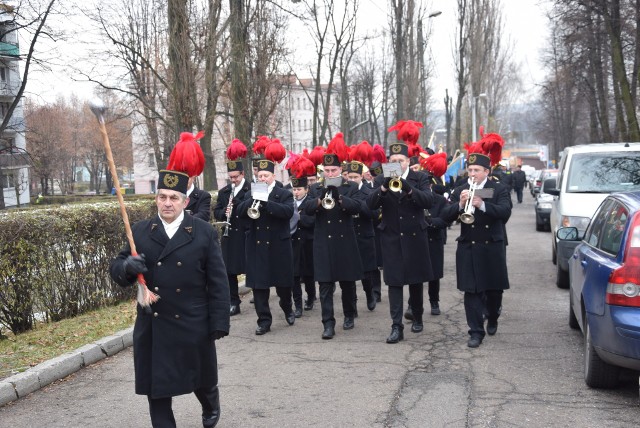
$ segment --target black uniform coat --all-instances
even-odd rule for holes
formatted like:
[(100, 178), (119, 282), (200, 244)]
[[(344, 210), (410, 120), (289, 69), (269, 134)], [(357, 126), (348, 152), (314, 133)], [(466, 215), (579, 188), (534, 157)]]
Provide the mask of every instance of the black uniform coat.
[(359, 213), (361, 209), (360, 201), (353, 199), (358, 187), (355, 183), (343, 181), (342, 185), (337, 188), (341, 202), (335, 199), (336, 204), (333, 209), (327, 210), (318, 205), (318, 201), (322, 199), (326, 190), (322, 184), (315, 183), (311, 187), (303, 209), (308, 215), (315, 215), (314, 242), (313, 250), (314, 260), (314, 277), (316, 282), (356, 281), (361, 280), (364, 274), (357, 243), (352, 216)]
[(447, 200), (441, 195), (434, 193), (434, 205), (426, 212), (428, 225), (427, 232), (429, 243), (429, 251), (431, 263), (435, 279), (443, 278), (444, 274), (443, 270), (444, 262), (444, 248), (446, 237), (446, 232), (449, 222), (442, 219), (441, 214), (447, 204)]
[(250, 192), (245, 195), (245, 199), (238, 205), (238, 211), (241, 218), (247, 219), (249, 226), (246, 233), (246, 285), (251, 288), (262, 289), (267, 289), (271, 287), (293, 287), (293, 258), (290, 227), (290, 219), (293, 215), (294, 210), (292, 193), (276, 185), (269, 194), (268, 201), (260, 203), (260, 217), (254, 220), (249, 218), (247, 213), (253, 202)]
[[(199, 388), (217, 386), (217, 370), (216, 351), (211, 335), (216, 331), (228, 332), (230, 325), (229, 313), (230, 297), (228, 282), (216, 231), (212, 225), (185, 213), (184, 219), (173, 237), (169, 240), (159, 217), (138, 222), (132, 228), (134, 241), (138, 252), (145, 255), (148, 272), (143, 275), (149, 288), (161, 297), (149, 310), (143, 310), (138, 304), (133, 336), (133, 343), (136, 393), (158, 398), (167, 397), (190, 393)], [(130, 286), (136, 278), (127, 277), (124, 271), (123, 262), (131, 253), (128, 244), (110, 264), (110, 275), (120, 286)]]
[(187, 205), (185, 211), (196, 217), (208, 222), (210, 220), (211, 212), (210, 214), (211, 202), (211, 194), (208, 192), (198, 188), (194, 186), (194, 190), (192, 192), (189, 196), (189, 200)]
[(315, 216), (307, 214), (303, 208), (307, 197), (305, 197), (298, 208), (300, 216), (295, 233), (292, 236), (292, 241), (294, 260), (294, 276), (314, 276), (313, 243), (315, 220)]
[[(240, 218), (239, 213), (238, 206), (244, 199), (246, 194), (250, 193), (250, 184), (245, 180), (242, 187), (233, 199), (230, 221), (231, 225), (228, 230), (228, 237), (222, 236), (221, 240), (222, 254), (228, 274), (241, 274), (245, 273), (246, 252), (245, 251), (246, 231), (249, 225), (247, 219)], [(231, 185), (229, 184), (221, 189), (218, 193), (217, 203), (214, 208), (214, 216), (217, 221), (227, 221), (226, 210), (231, 192)]]
[(381, 175), (376, 177), (374, 190), (368, 197), (367, 202), (370, 209), (382, 208), (382, 221), (378, 227), (381, 232), (381, 245), (382, 249), (384, 282), (389, 286), (402, 286), (406, 284), (416, 284), (425, 282), (435, 279), (430, 260), (427, 233), (427, 225), (424, 210), (430, 208), (434, 202), (434, 196), (429, 187), (428, 177), (424, 174), (410, 170), (405, 181), (412, 187), (412, 194), (408, 195), (405, 191), (399, 192), (388, 191), (383, 193), (380, 188), (386, 179)]
[(375, 233), (372, 220), (378, 216), (378, 210), (372, 210), (368, 208), (366, 201), (369, 194), (373, 191), (371, 187), (363, 183), (359, 190), (355, 193), (354, 198), (359, 201), (361, 205), (361, 209), (359, 214), (354, 215), (354, 224), (359, 252), (364, 271), (367, 272), (377, 270)]
[[(459, 290), (467, 292), (481, 292), (487, 290), (503, 290), (509, 288), (506, 260), (505, 224), (511, 214), (511, 203), (508, 189), (504, 185), (491, 180), (487, 180), (484, 188), (495, 188), (493, 198), (484, 199), (486, 212), (476, 208), (473, 214), (475, 219), (472, 224), (461, 223), (461, 232), (457, 240), (458, 244), (456, 255), (457, 286)], [(443, 209), (442, 216), (445, 220), (450, 221), (456, 220), (462, 211), (459, 206), (460, 194), (462, 190), (470, 188), (468, 183), (455, 189), (450, 196), (451, 204)]]

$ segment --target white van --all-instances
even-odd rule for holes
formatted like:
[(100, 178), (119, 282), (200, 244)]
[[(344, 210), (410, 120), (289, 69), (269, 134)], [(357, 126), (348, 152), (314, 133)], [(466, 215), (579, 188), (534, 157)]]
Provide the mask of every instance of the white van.
[(557, 230), (561, 227), (574, 226), (583, 235), (596, 209), (609, 193), (640, 190), (640, 143), (605, 143), (573, 146), (565, 148), (559, 165), (558, 179), (544, 180), (544, 192), (554, 195), (550, 220), (552, 235), (552, 260), (557, 266), (557, 286), (561, 288), (569, 288), (568, 261), (579, 241), (559, 241), (556, 236)]

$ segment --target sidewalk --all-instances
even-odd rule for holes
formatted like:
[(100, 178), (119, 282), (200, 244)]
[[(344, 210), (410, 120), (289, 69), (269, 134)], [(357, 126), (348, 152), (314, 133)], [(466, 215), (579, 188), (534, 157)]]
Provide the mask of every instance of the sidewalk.
[[(4, 379), (0, 380), (0, 407), (6, 404), (24, 397), (33, 392), (48, 385), (57, 380), (62, 379), (82, 369), (103, 359), (114, 355), (132, 345), (133, 326), (94, 342), (39, 364), (23, 372)], [(252, 291), (243, 285), (239, 285), (239, 295), (246, 295)]]

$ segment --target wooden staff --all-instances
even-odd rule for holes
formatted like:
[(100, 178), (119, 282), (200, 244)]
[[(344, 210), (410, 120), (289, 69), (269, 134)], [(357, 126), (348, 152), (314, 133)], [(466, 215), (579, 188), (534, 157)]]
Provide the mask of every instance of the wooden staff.
[[(101, 100), (97, 99), (89, 103), (90, 108), (96, 116), (98, 120), (110, 172), (114, 183), (122, 217), (124, 224), (127, 238), (129, 243), (132, 257), (138, 255), (132, 233), (130, 224), (123, 197), (120, 191), (120, 185), (105, 124), (104, 115), (106, 107)], [(140, 272), (137, 276), (137, 301), (144, 309), (157, 301), (160, 297), (148, 289), (143, 275)]]

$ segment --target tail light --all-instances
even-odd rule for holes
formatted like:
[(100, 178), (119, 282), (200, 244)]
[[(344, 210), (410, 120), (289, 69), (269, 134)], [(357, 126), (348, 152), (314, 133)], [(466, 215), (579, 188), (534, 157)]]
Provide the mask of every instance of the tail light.
[(634, 214), (629, 231), (629, 236), (626, 245), (622, 265), (611, 273), (607, 287), (606, 296), (606, 303), (612, 305), (640, 307), (640, 211)]

